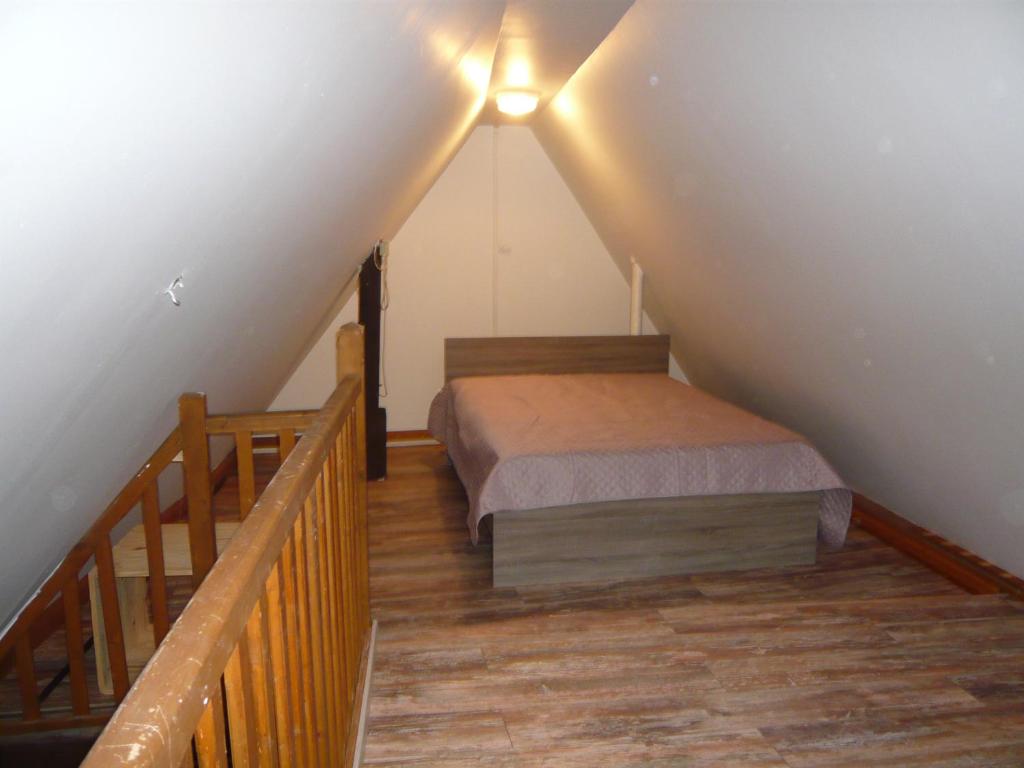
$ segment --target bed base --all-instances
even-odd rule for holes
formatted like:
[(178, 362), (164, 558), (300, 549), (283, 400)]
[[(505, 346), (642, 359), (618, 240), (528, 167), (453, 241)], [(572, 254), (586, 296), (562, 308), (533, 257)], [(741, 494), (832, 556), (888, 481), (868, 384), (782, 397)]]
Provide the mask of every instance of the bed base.
[(580, 582), (605, 582), (660, 576), (811, 564), (815, 562), (820, 492), (660, 498), (605, 502), (496, 513), (493, 520), (493, 586), (499, 587)]

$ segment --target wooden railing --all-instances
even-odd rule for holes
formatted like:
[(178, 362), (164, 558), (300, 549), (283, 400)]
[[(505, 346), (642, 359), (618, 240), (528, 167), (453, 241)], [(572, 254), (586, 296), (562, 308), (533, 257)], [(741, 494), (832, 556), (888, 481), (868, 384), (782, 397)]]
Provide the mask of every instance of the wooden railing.
[[(367, 562), (364, 399), (362, 377), (362, 336), (360, 326), (346, 326), (338, 334), (338, 387), (250, 511), (118, 709), (83, 764), (87, 768), (117, 766), (162, 766), (349, 765), (354, 752), (359, 704), (370, 627)], [(212, 429), (239, 432), (239, 423), (225, 423)], [(245, 431), (259, 431), (265, 426), (252, 422)]]
[[(116, 526), (139, 504), (147, 537), (159, 541), (161, 525), (157, 480), (182, 448), (181, 430), (177, 427), (135, 475), (44, 584), (0, 641), (0, 667), (7, 667), (13, 655), (21, 703), (21, 718), (17, 721), (0, 721), (0, 734), (94, 725), (105, 722), (110, 713), (92, 711), (87, 680), (82, 608), (89, 597), (83, 569), (94, 562), (103, 599), (103, 619), (109, 630), (105, 636), (110, 657), (115, 699), (120, 700), (128, 690), (129, 680), (113, 564), (112, 534)], [(70, 711), (44, 712), (40, 700), (40, 689), (33, 658), (34, 650), (59, 629), (64, 630), (67, 659), (66, 673), (70, 682)], [(168, 628), (166, 594), (155, 581), (151, 599), (156, 644)], [(161, 549), (153, 547), (154, 558)]]
[[(275, 449), (282, 464), (295, 446), (297, 436), (309, 430), (320, 411), (295, 411), (207, 416), (205, 395), (190, 392), (179, 399), (180, 423), (148, 459), (47, 580), (0, 639), (0, 735), (103, 725), (126, 694), (141, 668), (166, 635), (175, 614), (213, 566), (219, 542), (224, 545), (252, 509), (257, 496), (256, 453)], [(183, 497), (162, 509), (159, 484), (179, 461), (183, 471)], [(213, 493), (236, 468), (239, 494), (236, 509), (213, 510)], [(209, 437), (232, 436), (235, 447), (211, 473)]]
[[(295, 446), (295, 436), (309, 428), (318, 412), (309, 411), (207, 416), (204, 395), (187, 393), (179, 400), (180, 422), (73, 548), (0, 639), (0, 680), (13, 673), (16, 679), (21, 709), (11, 718), (11, 702), (3, 701), (0, 735), (102, 725), (127, 692), (135, 674), (169, 630), (172, 614), (167, 577), (191, 572), (193, 583), (198, 585), (216, 557), (212, 492), (237, 462), (241, 494), (235, 519), (243, 519), (255, 500), (254, 446), (258, 440), (276, 445), (281, 459)], [(38, 674), (37, 650), (48, 640), (63, 635), (64, 667), (49, 681)], [(185, 497), (161, 510), (159, 478), (180, 458), (184, 471)], [(208, 435), (233, 434), (236, 446), (213, 474), (209, 466)], [(132, 513), (138, 514), (139, 525), (117, 540)], [(54, 705), (47, 697), (66, 684), (69, 691)], [(142, 542), (142, 552), (122, 552), (135, 538)], [(123, 559), (134, 555), (136, 567), (127, 574)], [(177, 535), (184, 526), (188, 537)], [(167, 525), (179, 519), (184, 525)]]

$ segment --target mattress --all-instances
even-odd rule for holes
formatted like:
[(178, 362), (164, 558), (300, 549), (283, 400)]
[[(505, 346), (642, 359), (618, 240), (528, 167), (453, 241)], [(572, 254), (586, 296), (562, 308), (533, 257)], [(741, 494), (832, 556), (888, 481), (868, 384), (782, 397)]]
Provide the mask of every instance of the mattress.
[(445, 444), (469, 498), (468, 527), (475, 543), (481, 519), (490, 513), (637, 498), (821, 491), (819, 538), (832, 547), (843, 544), (851, 513), (851, 493), (822, 456), (802, 436), (662, 374), (575, 374), (466, 377), (451, 380), (435, 397), (430, 407), (429, 428), (434, 437)]

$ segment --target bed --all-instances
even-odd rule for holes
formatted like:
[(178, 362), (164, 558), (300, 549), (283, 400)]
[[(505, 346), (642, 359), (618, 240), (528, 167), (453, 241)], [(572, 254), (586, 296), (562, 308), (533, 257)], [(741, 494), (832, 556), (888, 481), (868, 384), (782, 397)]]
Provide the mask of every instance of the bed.
[(428, 428), (446, 448), (469, 497), (468, 527), (475, 544), (484, 518), (492, 518), (494, 586), (606, 581), (665, 575), (809, 564), (815, 561), (819, 537), (827, 546), (842, 546), (850, 516), (851, 494), (836, 473), (804, 437), (668, 377), (669, 339), (661, 336), (445, 339), (445, 385), (431, 404)]

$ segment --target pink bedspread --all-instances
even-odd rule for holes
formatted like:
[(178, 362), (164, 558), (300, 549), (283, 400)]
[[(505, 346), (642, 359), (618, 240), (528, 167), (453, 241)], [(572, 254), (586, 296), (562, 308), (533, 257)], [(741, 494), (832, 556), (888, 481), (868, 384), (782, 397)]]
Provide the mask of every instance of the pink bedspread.
[(836, 473), (809, 443), (799, 435), (661, 374), (587, 374), (473, 377), (454, 379), (433, 399), (428, 423), (431, 433), (446, 446), (470, 500), (468, 524), (475, 543), (481, 518), (493, 512), (636, 498), (755, 493), (823, 491), (818, 535), (827, 545), (840, 546), (845, 538), (851, 511), (851, 494)]

